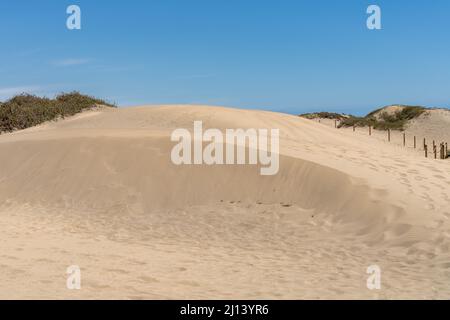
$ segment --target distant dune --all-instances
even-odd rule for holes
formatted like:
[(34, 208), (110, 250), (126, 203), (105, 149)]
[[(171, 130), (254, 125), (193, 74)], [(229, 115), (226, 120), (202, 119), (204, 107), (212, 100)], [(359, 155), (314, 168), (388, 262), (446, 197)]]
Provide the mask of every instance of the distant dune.
[[(391, 105), (371, 112), (365, 117), (360, 118), (349, 115), (335, 113), (323, 112), (304, 114), (301, 117), (319, 122), (322, 124), (333, 127), (337, 125), (339, 129), (353, 131), (353, 124), (357, 133), (369, 133), (369, 126), (376, 129), (371, 131), (373, 137), (383, 140), (387, 139), (386, 132), (387, 128), (391, 128), (392, 144), (403, 145), (403, 133), (405, 133), (407, 146), (412, 147), (415, 136), (416, 138), (416, 145), (419, 150), (423, 150), (422, 146), (424, 139), (431, 151), (433, 140), (438, 147), (440, 143), (446, 143), (450, 146), (450, 109), (440, 108), (431, 108), (397, 105)], [(411, 112), (401, 115), (400, 114), (408, 108)]]
[[(264, 299), (285, 298), (355, 298), (450, 298), (450, 161), (425, 159), (421, 152), (347, 129), (342, 130), (303, 118), (273, 112), (244, 110), (205, 106), (150, 106), (121, 109), (108, 108), (83, 112), (73, 117), (0, 136), (0, 262), (3, 271), (0, 277), (0, 298), (119, 298)], [(193, 121), (202, 120), (206, 128), (275, 128), (280, 130), (280, 170), (276, 176), (261, 176), (255, 165), (175, 166), (170, 160), (172, 130), (179, 128), (192, 129)], [(411, 122), (406, 131), (450, 141), (448, 110), (431, 110)], [(82, 269), (82, 290), (72, 291), (66, 288), (66, 267), (77, 264)], [(369, 265), (379, 265), (382, 271), (382, 290), (369, 290), (366, 286)]]
[[(410, 134), (422, 137), (428, 137), (428, 140), (443, 141), (450, 142), (450, 109), (438, 108), (425, 108), (423, 113), (407, 122), (404, 129)], [(383, 114), (393, 115), (400, 112), (406, 108), (406, 106), (397, 105), (393, 105), (381, 109), (373, 114), (378, 118)]]

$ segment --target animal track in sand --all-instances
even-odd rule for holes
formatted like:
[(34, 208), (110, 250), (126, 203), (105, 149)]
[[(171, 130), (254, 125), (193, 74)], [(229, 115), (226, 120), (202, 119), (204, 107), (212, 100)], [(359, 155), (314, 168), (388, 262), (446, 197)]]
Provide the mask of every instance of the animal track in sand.
[(399, 180), (401, 183), (402, 184), (408, 187), (411, 187), (411, 185), (409, 181), (409, 179), (404, 178), (400, 178)]

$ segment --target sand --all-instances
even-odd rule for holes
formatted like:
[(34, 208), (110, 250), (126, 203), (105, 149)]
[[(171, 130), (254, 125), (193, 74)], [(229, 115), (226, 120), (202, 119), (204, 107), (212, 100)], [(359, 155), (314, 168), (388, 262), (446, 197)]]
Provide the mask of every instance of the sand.
[[(450, 161), (425, 159), (421, 151), (349, 130), (338, 130), (324, 124), (285, 114), (204, 106), (148, 106), (126, 109), (101, 109), (0, 137), (0, 299), (314, 299), (401, 299), (450, 299)], [(255, 166), (243, 165), (203, 166), (174, 166), (170, 160), (170, 133), (177, 128), (192, 128), (194, 120), (202, 120), (206, 128), (280, 128), (280, 172), (274, 176), (261, 176)], [(81, 270), (81, 290), (69, 290), (66, 286), (66, 268), (77, 264)], [(366, 285), (367, 267), (375, 264), (381, 268), (381, 290), (369, 290)]]

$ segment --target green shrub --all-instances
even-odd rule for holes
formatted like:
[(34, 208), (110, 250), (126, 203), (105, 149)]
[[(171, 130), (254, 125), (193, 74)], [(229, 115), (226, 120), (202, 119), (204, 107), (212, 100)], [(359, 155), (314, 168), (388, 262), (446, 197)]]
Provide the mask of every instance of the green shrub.
[(299, 115), (301, 117), (308, 119), (315, 119), (319, 118), (326, 119), (335, 119), (339, 120), (346, 119), (346, 116), (338, 113), (328, 112), (319, 112), (315, 113), (307, 113)]
[(115, 105), (99, 99), (81, 94), (77, 92), (63, 94), (59, 95), (54, 99), (43, 98), (27, 94), (18, 95), (5, 102), (0, 104), (0, 132), (9, 132), (28, 128), (42, 123), (48, 121), (73, 115), (100, 105), (111, 107), (116, 107)]
[(369, 117), (363, 117), (350, 116), (350, 117), (345, 119), (341, 121), (338, 127), (340, 128), (343, 127), (354, 127), (352, 126), (360, 127), (369, 126), (369, 125), (373, 126), (377, 123), (376, 122), (375, 118)]

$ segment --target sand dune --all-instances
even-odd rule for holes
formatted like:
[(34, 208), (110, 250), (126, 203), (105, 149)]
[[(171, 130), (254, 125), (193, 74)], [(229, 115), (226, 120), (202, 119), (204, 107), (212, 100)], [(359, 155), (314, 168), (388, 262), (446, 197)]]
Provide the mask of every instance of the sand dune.
[[(340, 298), (450, 298), (450, 161), (426, 159), (419, 152), (364, 135), (336, 129), (298, 117), (278, 113), (203, 106), (154, 106), (123, 109), (108, 109), (86, 112), (72, 118), (0, 136), (0, 266), (0, 298), (235, 298)], [(191, 128), (195, 120), (202, 120), (206, 128), (280, 128), (280, 170), (276, 176), (261, 176), (255, 166), (246, 165), (198, 166), (175, 166), (170, 160), (170, 133), (177, 128)], [(66, 289), (66, 267), (78, 264), (82, 271), (82, 289), (74, 291)], [(378, 264), (382, 271), (382, 289), (370, 291), (366, 288), (367, 266)]]
[(411, 121), (407, 128), (407, 131), (418, 136), (427, 137), (429, 141), (434, 140), (439, 143), (440, 141), (450, 143), (450, 109), (433, 109), (427, 111), (419, 117)]

